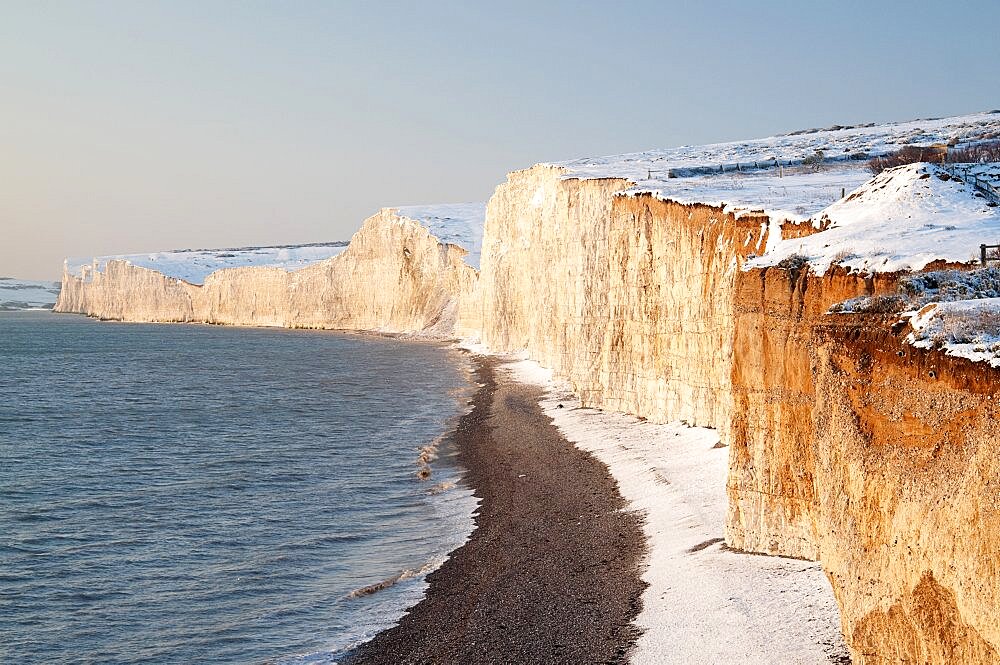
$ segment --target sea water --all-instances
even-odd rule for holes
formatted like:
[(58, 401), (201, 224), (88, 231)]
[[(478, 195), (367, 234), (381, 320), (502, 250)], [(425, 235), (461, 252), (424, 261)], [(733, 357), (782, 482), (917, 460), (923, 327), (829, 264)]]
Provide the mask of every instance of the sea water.
[[(468, 405), (469, 373), (458, 353), (435, 345), (325, 332), (176, 325), (101, 323), (80, 317), (36, 312), (0, 314), (0, 662), (90, 663), (325, 662), (392, 623), (424, 593), (423, 576), (470, 534), (475, 501), (461, 481), (445, 434)], [(428, 479), (417, 478), (419, 448), (441, 442)], [(396, 578), (396, 583), (371, 594), (357, 590)]]

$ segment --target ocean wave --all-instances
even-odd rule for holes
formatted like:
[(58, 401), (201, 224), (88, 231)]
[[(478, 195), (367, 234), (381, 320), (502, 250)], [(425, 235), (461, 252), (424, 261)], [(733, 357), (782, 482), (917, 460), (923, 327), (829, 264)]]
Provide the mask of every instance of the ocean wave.
[(442, 563), (439, 561), (428, 563), (418, 569), (405, 569), (399, 573), (376, 583), (355, 589), (346, 595), (348, 599), (364, 597), (392, 587), (397, 584), (404, 581), (425, 575), (438, 567)]

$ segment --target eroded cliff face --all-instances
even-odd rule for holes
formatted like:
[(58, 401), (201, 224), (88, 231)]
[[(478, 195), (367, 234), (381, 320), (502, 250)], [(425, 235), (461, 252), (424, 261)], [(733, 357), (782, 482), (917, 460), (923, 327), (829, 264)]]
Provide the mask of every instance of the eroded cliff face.
[(813, 437), (813, 410), (816, 394), (810, 359), (813, 327), (831, 321), (826, 312), (832, 304), (860, 295), (886, 292), (895, 286), (896, 275), (864, 276), (835, 268), (818, 277), (803, 267), (788, 269), (774, 267), (738, 273), (733, 300), (733, 347), (732, 378), (733, 407), (730, 431), (730, 469), (727, 489), (729, 500), (726, 530), (727, 543), (736, 549), (816, 560), (819, 556), (816, 519), (815, 452)]
[(103, 272), (93, 271), (81, 278), (66, 274), (56, 311), (81, 313), (110, 320), (165, 322), (198, 322), (235, 325), (366, 330), (423, 334), (441, 337), (455, 336), (463, 299), (468, 300), (476, 290), (477, 272), (463, 262), (464, 249), (441, 243), (420, 224), (385, 210), (368, 219), (354, 236), (348, 249), (338, 256), (292, 272), (270, 267), (249, 267), (220, 270), (208, 276), (200, 287), (119, 261), (111, 261)]
[(815, 379), (816, 479), (820, 555), (841, 607), (844, 632), (857, 663), (1000, 663), (1000, 491), (1000, 405), (997, 400), (1000, 370), (905, 345), (882, 325), (869, 321), (818, 329), (813, 352)]
[(565, 179), (560, 169), (541, 166), (511, 174), (489, 202), (482, 274), (483, 340), (493, 350), (504, 352), (527, 350), (528, 355), (569, 381), (585, 405), (628, 412), (661, 422), (678, 420), (725, 429), (732, 404), (730, 385), (733, 327), (731, 290), (742, 259), (766, 246), (768, 220), (755, 215), (736, 217), (715, 206), (677, 204), (648, 195), (616, 196), (629, 182), (609, 179)]
[(198, 287), (176, 279), (168, 278), (158, 272), (119, 261), (110, 261), (102, 272), (88, 267), (81, 276), (63, 274), (61, 290), (53, 311), (80, 313), (104, 319), (125, 321), (176, 322), (193, 321), (193, 299)]

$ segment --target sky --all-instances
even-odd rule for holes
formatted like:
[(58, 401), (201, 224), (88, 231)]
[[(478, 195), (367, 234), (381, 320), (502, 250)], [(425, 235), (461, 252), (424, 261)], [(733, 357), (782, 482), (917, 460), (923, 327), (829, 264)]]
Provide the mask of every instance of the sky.
[(0, 2), (0, 276), (58, 280), (64, 257), (179, 249), (347, 240), (365, 218), (385, 206), (486, 200), (507, 173), (539, 162), (765, 136), (803, 128), (953, 115), (1000, 108), (996, 63), (1000, 61), (1000, 1), (685, 2), (526, 2), (228, 1)]

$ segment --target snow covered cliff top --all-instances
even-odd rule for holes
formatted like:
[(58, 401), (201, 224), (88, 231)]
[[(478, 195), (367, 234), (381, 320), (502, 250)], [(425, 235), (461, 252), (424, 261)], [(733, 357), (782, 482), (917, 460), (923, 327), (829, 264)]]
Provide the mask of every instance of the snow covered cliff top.
[[(773, 245), (766, 254), (746, 263), (747, 268), (771, 266), (795, 258), (808, 263), (813, 272), (821, 275), (835, 262), (845, 267), (870, 272), (889, 272), (903, 270), (919, 270), (933, 261), (966, 262), (978, 259), (980, 244), (1000, 244), (1000, 207), (992, 206), (973, 187), (936, 164), (917, 163), (886, 170), (815, 216), (814, 223), (827, 229), (805, 238), (783, 240)], [(1000, 168), (993, 164), (974, 167), (984, 180), (1000, 183)]]
[(347, 246), (346, 242), (297, 245), (211, 249), (195, 249), (176, 250), (143, 254), (113, 255), (88, 258), (76, 258), (66, 259), (65, 270), (72, 275), (83, 278), (85, 270), (93, 266), (103, 272), (109, 260), (122, 260), (137, 266), (155, 270), (169, 277), (180, 279), (192, 284), (202, 284), (208, 275), (220, 269), (252, 266), (278, 267), (289, 271), (298, 269), (341, 253)]
[(462, 203), (460, 204), (442, 204), (422, 206), (409, 206), (392, 208), (399, 216), (419, 223), (428, 228), (429, 232), (443, 242), (459, 246), (467, 250), (468, 254), (464, 257), (467, 264), (479, 270), (486, 208), (486, 203)]
[(51, 309), (54, 305), (60, 289), (60, 284), (56, 282), (21, 280), (8, 277), (0, 277), (0, 311), (10, 311), (30, 309)]
[(841, 189), (852, 190), (870, 178), (865, 162), (869, 157), (884, 154), (905, 145), (928, 145), (951, 142), (967, 143), (989, 138), (1000, 138), (1000, 111), (938, 119), (811, 130), (760, 139), (573, 160), (551, 164), (565, 169), (565, 178), (625, 178), (636, 184), (624, 194), (651, 193), (660, 198), (686, 203), (724, 204), (731, 210), (763, 210), (780, 219), (804, 220), (839, 198)]

